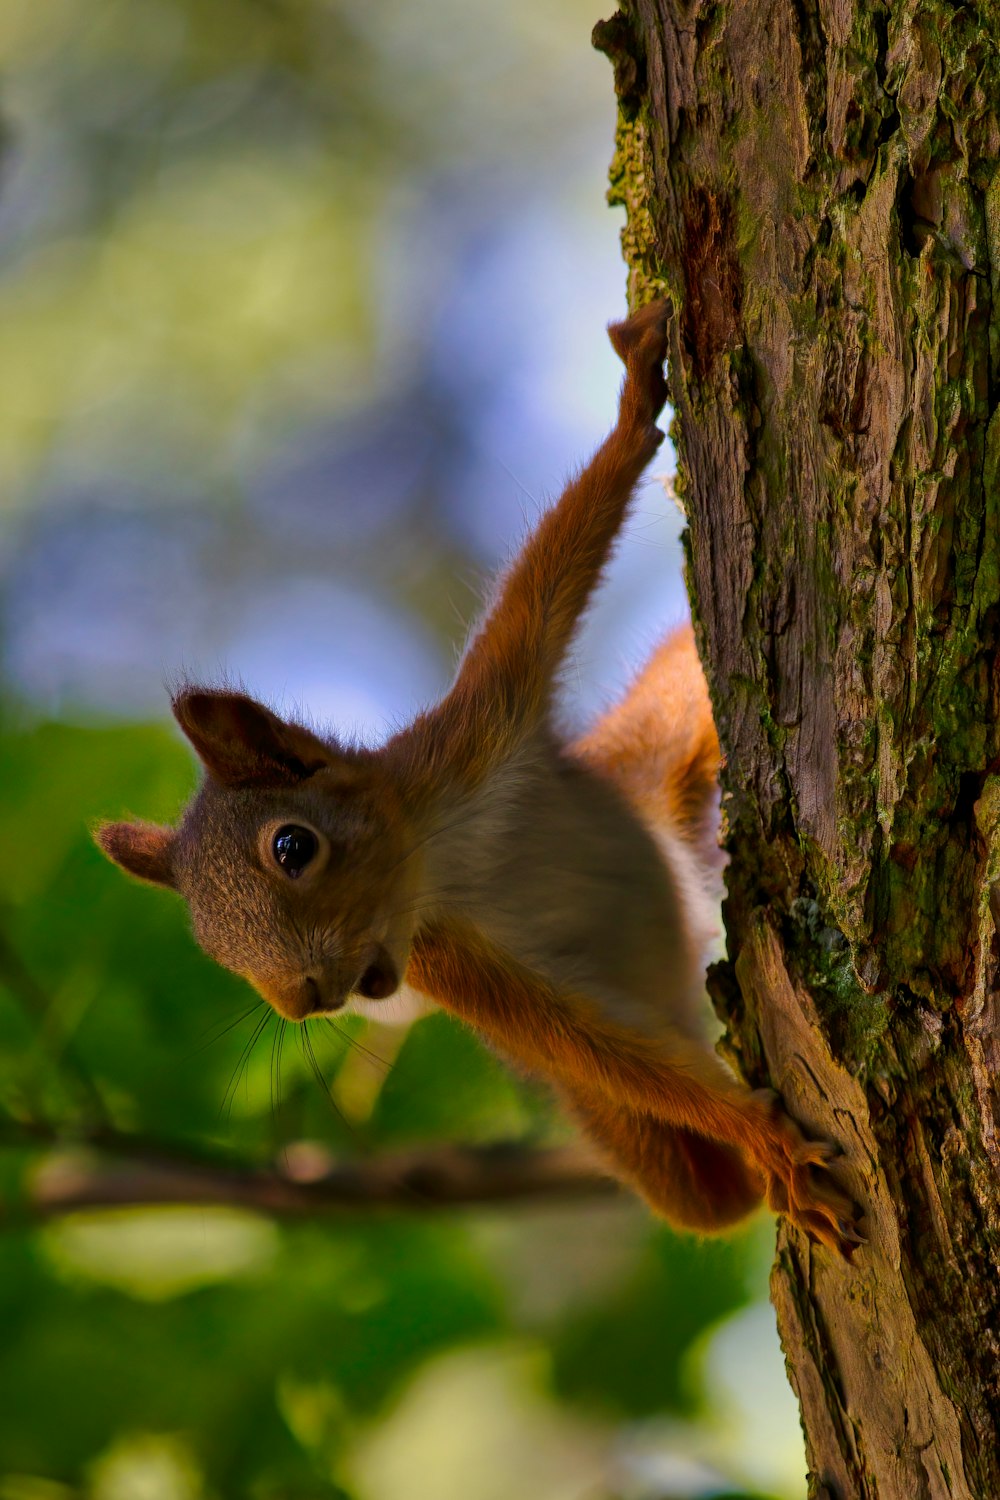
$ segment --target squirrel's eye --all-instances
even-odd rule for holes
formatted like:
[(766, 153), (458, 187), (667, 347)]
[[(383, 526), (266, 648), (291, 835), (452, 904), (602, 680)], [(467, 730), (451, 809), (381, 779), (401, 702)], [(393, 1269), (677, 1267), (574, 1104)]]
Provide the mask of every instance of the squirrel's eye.
[(274, 836), (272, 843), (272, 849), (275, 860), (289, 877), (294, 879), (299, 877), (316, 856), (319, 847), (317, 837), (310, 829), (297, 825), (288, 824), (281, 827)]

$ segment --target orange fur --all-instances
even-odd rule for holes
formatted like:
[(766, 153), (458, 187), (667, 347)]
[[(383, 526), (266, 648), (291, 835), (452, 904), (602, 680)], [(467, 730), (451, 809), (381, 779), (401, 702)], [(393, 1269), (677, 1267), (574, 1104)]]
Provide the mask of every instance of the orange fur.
[[(189, 901), (197, 938), (220, 962), (244, 975), (290, 1020), (336, 1010), (355, 992), (376, 1000), (390, 994), (404, 974), (517, 1063), (549, 1078), (620, 1175), (671, 1221), (704, 1231), (727, 1226), (765, 1199), (816, 1238), (848, 1254), (856, 1241), (853, 1206), (823, 1171), (831, 1150), (806, 1140), (772, 1097), (748, 1092), (698, 1037), (694, 1006), (702, 983), (698, 905), (719, 861), (710, 834), (720, 750), (691, 630), (678, 630), (658, 649), (625, 698), (573, 746), (560, 745), (550, 717), (555, 685), (577, 622), (599, 580), (639, 477), (663, 438), (655, 423), (664, 401), (665, 306), (654, 302), (609, 332), (626, 370), (616, 427), (527, 539), (465, 656), (451, 692), (378, 751), (350, 750), (280, 718), (244, 695), (194, 688), (177, 695), (174, 712), (206, 767), (206, 780), (177, 831), (133, 824), (109, 824), (97, 834), (107, 853), (135, 875), (177, 888)], [(294, 827), (301, 866), (291, 870), (281, 832)]]
[[(579, 997), (561, 994), (493, 949), (472, 931), (429, 929), (417, 938), (409, 967), (413, 984), (433, 995), (515, 1061), (543, 1073), (565, 1089), (625, 1177), (673, 1222), (704, 1230), (722, 1227), (757, 1205), (763, 1188), (768, 1202), (827, 1244), (847, 1251), (853, 1242), (853, 1204), (830, 1181), (816, 1182), (810, 1168), (825, 1165), (834, 1153), (824, 1143), (808, 1142), (770, 1097), (751, 1094), (727, 1074), (711, 1052), (666, 1027), (658, 1039), (648, 1039), (603, 1019)], [(699, 1155), (690, 1138), (704, 1138), (718, 1148)], [(722, 1168), (722, 1179), (702, 1178), (699, 1170)], [(734, 1171), (733, 1154), (743, 1157), (744, 1172)], [(680, 1181), (671, 1169), (682, 1163)]]
[(720, 751), (707, 687), (690, 625), (675, 630), (660, 644), (621, 702), (610, 709), (574, 746), (574, 752), (619, 785), (646, 823), (675, 829), (681, 837), (703, 844), (717, 793)]

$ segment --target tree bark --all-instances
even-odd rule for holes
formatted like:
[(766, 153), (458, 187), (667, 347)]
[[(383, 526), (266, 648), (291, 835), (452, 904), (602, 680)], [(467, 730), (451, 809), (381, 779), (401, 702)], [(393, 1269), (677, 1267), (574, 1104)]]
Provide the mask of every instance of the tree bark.
[(633, 302), (662, 291), (673, 303), (670, 371), (693, 610), (725, 753), (729, 958), (711, 983), (737, 1064), (754, 1084), (772, 1083), (806, 1129), (843, 1145), (841, 1176), (865, 1210), (868, 1243), (849, 1264), (782, 1224), (771, 1285), (791, 1378), (802, 1405), (812, 1497), (1000, 1498), (1000, 1147), (997, 1140), (1000, 992), (1000, 736), (997, 679), (1000, 615), (998, 360), (1000, 249), (1000, 12), (984, 3), (842, 0), (630, 0), (594, 37), (614, 61), (620, 120), (611, 194), (628, 209), (624, 243)]

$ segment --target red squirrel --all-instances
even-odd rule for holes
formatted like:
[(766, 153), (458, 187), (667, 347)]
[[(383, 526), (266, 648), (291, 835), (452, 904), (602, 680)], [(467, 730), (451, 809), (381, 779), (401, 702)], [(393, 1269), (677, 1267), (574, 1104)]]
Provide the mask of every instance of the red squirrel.
[(834, 1152), (826, 1143), (807, 1141), (770, 1093), (750, 1091), (731, 1076), (698, 1033), (697, 1008), (703, 987), (698, 888), (710, 861), (704, 836), (716, 793), (719, 749), (706, 686), (689, 628), (668, 637), (620, 704), (574, 745), (561, 742), (553, 723), (554, 690), (577, 623), (596, 587), (640, 476), (664, 437), (655, 423), (665, 402), (666, 305), (654, 301), (608, 332), (626, 371), (615, 429), (537, 526), (500, 582), (494, 604), (468, 647), (449, 693), (379, 749), (350, 748), (278, 716), (243, 693), (188, 686), (173, 699), (173, 713), (202, 761), (206, 778), (176, 829), (139, 822), (105, 823), (95, 835), (106, 853), (132, 875), (177, 890), (189, 903), (196, 939), (211, 956), (246, 979), (289, 1021), (339, 1011), (352, 996), (384, 1000), (406, 980), (466, 1022), (513, 1062), (550, 1080), (620, 1175), (671, 1223), (704, 1232), (723, 1229), (765, 1201), (820, 1241), (847, 1254), (858, 1241), (854, 1206), (823, 1169)]

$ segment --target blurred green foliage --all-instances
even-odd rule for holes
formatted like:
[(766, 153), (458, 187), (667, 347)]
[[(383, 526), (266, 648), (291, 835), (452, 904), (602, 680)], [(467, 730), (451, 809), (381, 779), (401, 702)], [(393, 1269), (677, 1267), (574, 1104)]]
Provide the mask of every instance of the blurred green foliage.
[[(180, 901), (127, 882), (98, 855), (87, 830), (100, 817), (174, 818), (195, 783), (191, 756), (165, 723), (102, 724), (96, 713), (164, 703), (159, 680), (201, 651), (212, 661), (250, 638), (281, 686), (288, 666), (273, 640), (303, 645), (302, 615), (280, 611), (287, 599), (318, 609), (317, 577), (342, 585), (346, 620), (375, 592), (447, 653), (477, 593), (469, 572), (499, 494), (519, 522), (523, 500), (505, 470), (501, 490), (469, 483), (474, 449), (502, 453), (487, 470), (522, 461), (518, 432), (563, 421), (569, 458), (607, 400), (581, 356), (606, 313), (591, 284), (572, 284), (572, 255), (585, 237), (577, 187), (598, 210), (614, 115), (609, 68), (586, 48), (592, 16), (566, 0), (65, 0), (0, 5), (5, 141), (0, 202), (0, 506), (7, 522), (0, 554), (4, 724), (0, 736), (0, 1466), (0, 1500), (642, 1500), (801, 1489), (802, 1455), (773, 1333), (739, 1321), (764, 1293), (770, 1224), (710, 1244), (675, 1238), (630, 1199), (419, 1214), (355, 1213), (296, 1223), (224, 1207), (121, 1208), (46, 1217), (43, 1188), (79, 1166), (160, 1160), (260, 1169), (313, 1151), (364, 1163), (405, 1144), (562, 1141), (571, 1133), (542, 1088), (513, 1074), (443, 1014), (396, 1027), (353, 1020), (311, 1028), (320, 1076), (243, 985), (194, 947)], [(548, 363), (497, 381), (514, 322), (563, 299)], [(666, 567), (644, 517), (647, 561), (658, 582)], [(345, 464), (329, 433), (364, 439)], [(553, 240), (550, 216), (558, 198), (570, 228)], [(331, 476), (347, 481), (337, 509), (328, 500)], [(330, 672), (326, 638), (312, 642)]]
[[(166, 1465), (163, 1495), (378, 1496), (351, 1476), (415, 1372), (454, 1346), (542, 1351), (540, 1408), (607, 1440), (618, 1424), (668, 1412), (697, 1417), (704, 1399), (684, 1358), (706, 1328), (744, 1303), (761, 1242), (755, 1234), (704, 1244), (666, 1234), (630, 1203), (400, 1218), (388, 1214), (282, 1226), (230, 1209), (139, 1209), (80, 1214), (44, 1225), (17, 1223), (22, 1184), (101, 1128), (136, 1144), (217, 1161), (270, 1162), (289, 1141), (314, 1140), (343, 1155), (371, 1155), (402, 1141), (544, 1139), (564, 1131), (543, 1094), (510, 1074), (449, 1018), (435, 1013), (400, 1036), (373, 1025), (364, 1036), (371, 1053), (387, 1042), (396, 1059), (386, 1072), (350, 1046), (355, 1020), (317, 1049), (331, 1090), (358, 1059), (368, 1071), (366, 1094), (344, 1089), (356, 1117), (333, 1111), (298, 1050), (285, 1050), (278, 1096), (269, 1038), (263, 1036), (234, 1095), (230, 1083), (255, 1018), (246, 988), (204, 958), (189, 937), (181, 902), (125, 881), (98, 855), (87, 829), (99, 812), (133, 809), (169, 818), (190, 789), (193, 768), (184, 748), (162, 731), (42, 725), (0, 740), (0, 807), (13, 855), (1, 872), (4, 945), (0, 967), (0, 1139), (5, 1139), (3, 1191), (8, 1223), (0, 1239), (0, 1474), (39, 1476), (100, 1496), (130, 1464)], [(107, 767), (116, 768), (117, 805), (107, 808)], [(482, 1419), (473, 1409), (452, 1414), (458, 1424)], [(540, 1423), (539, 1452), (553, 1435)], [(36, 1126), (54, 1138), (32, 1142)]]

